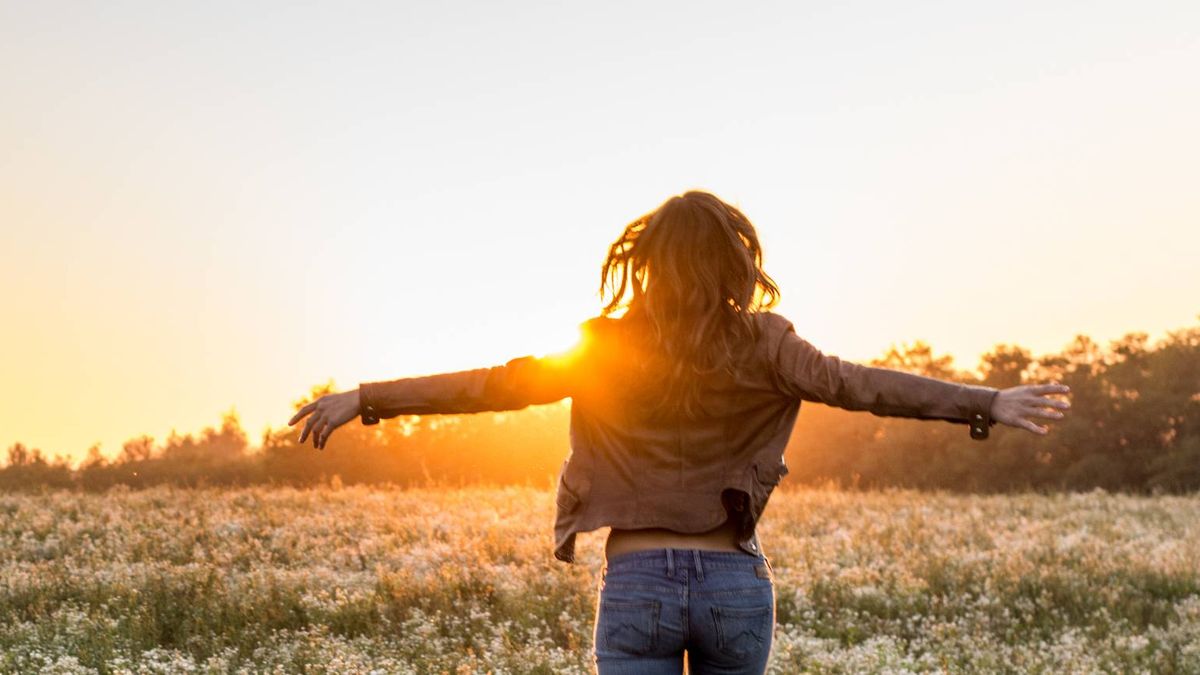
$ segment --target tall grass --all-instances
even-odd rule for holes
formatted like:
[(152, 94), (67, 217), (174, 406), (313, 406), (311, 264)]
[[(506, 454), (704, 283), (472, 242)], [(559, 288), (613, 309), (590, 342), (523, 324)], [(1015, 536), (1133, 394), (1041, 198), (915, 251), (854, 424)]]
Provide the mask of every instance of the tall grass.
[[(114, 490), (100, 495), (71, 492), (0, 496), (0, 672), (227, 672), (589, 673), (592, 624), (604, 533), (580, 536), (577, 566), (551, 558), (552, 493), (531, 488), (399, 489), (336, 486), (309, 490), (283, 488)], [(1135, 497), (1098, 492), (1068, 495), (967, 496), (906, 491), (862, 492), (807, 489), (778, 491), (768, 507), (760, 535), (776, 571), (778, 623), (771, 665), (772, 672), (1200, 672), (1200, 496)]]

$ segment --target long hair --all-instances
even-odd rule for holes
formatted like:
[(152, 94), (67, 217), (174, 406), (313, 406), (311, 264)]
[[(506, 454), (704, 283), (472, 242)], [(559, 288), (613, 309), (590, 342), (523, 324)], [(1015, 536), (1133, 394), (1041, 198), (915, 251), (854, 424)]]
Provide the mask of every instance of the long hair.
[(692, 190), (665, 200), (659, 207), (629, 223), (610, 248), (601, 272), (600, 297), (610, 297), (600, 315), (607, 316), (623, 310), (619, 320), (632, 330), (627, 335), (643, 345), (637, 366), (659, 379), (653, 412), (666, 411), (693, 419), (701, 414), (699, 393), (705, 379), (723, 373), (732, 374), (758, 336), (758, 325), (752, 313), (777, 305), (781, 291), (762, 267), (762, 251), (754, 226), (741, 211), (708, 192)]

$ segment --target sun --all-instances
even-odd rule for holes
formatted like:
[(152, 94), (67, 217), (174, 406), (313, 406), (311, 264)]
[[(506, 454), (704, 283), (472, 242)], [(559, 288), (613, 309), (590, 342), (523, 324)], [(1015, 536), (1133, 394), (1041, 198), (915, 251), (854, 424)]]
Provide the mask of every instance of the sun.
[(532, 355), (565, 358), (580, 350), (586, 337), (580, 327), (584, 319), (568, 319), (556, 322), (535, 322), (531, 325), (523, 327), (522, 333), (525, 337), (522, 342), (527, 348), (528, 353)]

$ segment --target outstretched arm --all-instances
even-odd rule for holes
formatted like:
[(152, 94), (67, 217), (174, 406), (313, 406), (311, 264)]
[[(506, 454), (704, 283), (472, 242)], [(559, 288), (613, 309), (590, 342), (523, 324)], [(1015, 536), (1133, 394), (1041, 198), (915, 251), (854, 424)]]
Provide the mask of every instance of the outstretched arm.
[(511, 360), (504, 365), (431, 375), (361, 383), (358, 389), (325, 396), (301, 408), (288, 423), (292, 425), (312, 413), (298, 440), (301, 445), (311, 433), (315, 449), (323, 449), (331, 432), (360, 415), (363, 424), (375, 424), (384, 419), (406, 414), (468, 413), (522, 409), (533, 404), (549, 403), (570, 396), (569, 379), (561, 357), (522, 356)]
[(549, 403), (570, 396), (570, 380), (564, 356), (523, 356), (508, 361), (505, 365), (427, 376), (402, 378), (394, 380), (362, 383), (359, 388), (363, 421), (366, 425), (403, 414), (468, 413), (522, 409), (530, 405)]
[(1025, 418), (1034, 415), (1056, 420), (1064, 415), (1058, 411), (1045, 411), (1044, 407), (1070, 408), (1066, 401), (1044, 398), (1047, 394), (1066, 393), (1069, 388), (1057, 384), (1020, 386), (1002, 390), (992, 387), (956, 383), (890, 369), (867, 366), (842, 360), (836, 356), (825, 354), (795, 333), (789, 321), (780, 343), (775, 364), (780, 388), (796, 397), (847, 409), (868, 411), (878, 416), (895, 416), (969, 423), (971, 437), (978, 440), (987, 439), (989, 427), (997, 421), (1044, 435), (1046, 429)]
[(518, 410), (534, 404), (550, 403), (572, 395), (574, 364), (579, 359), (585, 341), (582, 335), (576, 345), (566, 351), (539, 357), (530, 355), (513, 358), (503, 365), (446, 373), (361, 383), (355, 390), (325, 396), (301, 408), (288, 423), (294, 425), (306, 416), (311, 415), (299, 438), (300, 445), (311, 435), (315, 449), (323, 449), (331, 432), (357, 416), (367, 425), (404, 414), (470, 413), (489, 411)]

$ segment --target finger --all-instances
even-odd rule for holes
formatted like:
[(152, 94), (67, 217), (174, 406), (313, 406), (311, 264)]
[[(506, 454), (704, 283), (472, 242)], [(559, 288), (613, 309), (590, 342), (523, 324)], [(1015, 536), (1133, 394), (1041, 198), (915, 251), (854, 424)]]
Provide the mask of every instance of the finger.
[(1034, 408), (1024, 413), (1027, 415), (1032, 415), (1043, 418), (1052, 419), (1061, 419), (1065, 417), (1065, 414), (1057, 410), (1049, 410), (1042, 408)]
[(325, 429), (328, 425), (329, 420), (326, 416), (322, 416), (319, 422), (314, 426), (313, 433), (313, 447), (316, 449), (322, 449), (320, 441)]
[(320, 420), (321, 416), (319, 413), (309, 418), (299, 438), (299, 443), (303, 444), (313, 430), (316, 423)]
[(1070, 389), (1068, 385), (1053, 383), (1055, 384), (1029, 385), (1029, 392), (1035, 394), (1039, 395), (1059, 393), (1066, 393), (1070, 391)]
[(296, 412), (294, 416), (288, 422), (289, 426), (293, 425), (298, 421), (316, 409), (316, 400), (306, 405)]
[(319, 442), (319, 449), (324, 449), (330, 436), (337, 427), (331, 424), (327, 424), (322, 431)]
[(1047, 427), (1038, 425), (1027, 419), (1023, 418), (1019, 420), (1019, 425), (1023, 428), (1039, 435), (1045, 435), (1048, 431)]
[(1067, 410), (1071, 407), (1070, 402), (1058, 399), (1045, 398), (1037, 396), (1022, 400), (1022, 404), (1025, 410), (1039, 410), (1047, 408), (1053, 408), (1063, 410)]
[(335, 430), (339, 428), (342, 424), (336, 423), (331, 419), (330, 422), (323, 431), (322, 435), (321, 448), (324, 449), (329, 439)]
[(1035, 397), (1033, 405), (1040, 407), (1051, 407), (1065, 410), (1070, 408), (1071, 406), (1070, 402), (1066, 400)]

